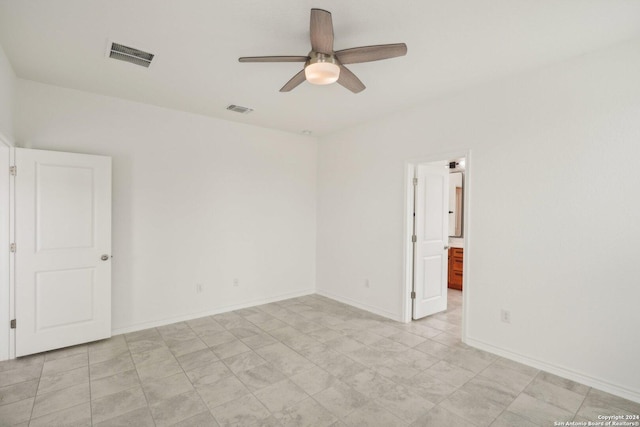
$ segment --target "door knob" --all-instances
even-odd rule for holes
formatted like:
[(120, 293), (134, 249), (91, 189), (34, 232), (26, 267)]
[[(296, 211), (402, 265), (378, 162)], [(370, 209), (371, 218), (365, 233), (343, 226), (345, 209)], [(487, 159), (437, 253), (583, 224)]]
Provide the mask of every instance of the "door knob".
[(103, 261), (107, 261), (110, 257), (109, 255), (105, 254), (104, 253), (101, 257), (102, 262)]

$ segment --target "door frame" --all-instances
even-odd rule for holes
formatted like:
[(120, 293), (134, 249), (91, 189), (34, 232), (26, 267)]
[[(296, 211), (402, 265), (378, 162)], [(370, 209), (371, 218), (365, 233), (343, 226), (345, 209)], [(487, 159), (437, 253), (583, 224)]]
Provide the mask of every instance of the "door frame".
[(14, 286), (14, 254), (9, 251), (9, 244), (15, 242), (14, 217), (14, 179), (9, 173), (9, 167), (14, 165), (14, 145), (11, 139), (0, 131), (0, 146), (2, 150), (0, 157), (0, 165), (2, 177), (0, 181), (0, 223), (1, 230), (0, 235), (0, 265), (0, 301), (4, 301), (0, 309), (0, 354), (0, 361), (11, 359), (15, 358), (15, 330), (10, 328), (10, 320), (13, 319), (15, 307), (14, 302), (15, 291)]
[(464, 235), (464, 242), (463, 247), (465, 258), (463, 265), (463, 291), (462, 341), (466, 342), (467, 321), (470, 303), (470, 287), (468, 253), (471, 239), (470, 214), (470, 197), (472, 188), (471, 161), (472, 154), (470, 150), (457, 150), (455, 151), (445, 152), (425, 157), (405, 161), (405, 205), (404, 222), (405, 226), (404, 237), (404, 283), (402, 297), (403, 303), (401, 320), (405, 323), (412, 322), (412, 302), (411, 297), (413, 273), (413, 245), (412, 241), (413, 229), (413, 193), (413, 180), (417, 166), (421, 164), (440, 162), (447, 162), (451, 159), (464, 157), (465, 161), (463, 225)]

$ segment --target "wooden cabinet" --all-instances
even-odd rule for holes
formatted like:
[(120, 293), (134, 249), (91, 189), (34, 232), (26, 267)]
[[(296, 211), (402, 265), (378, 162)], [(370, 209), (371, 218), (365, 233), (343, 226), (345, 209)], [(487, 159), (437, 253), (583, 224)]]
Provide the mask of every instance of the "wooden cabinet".
[(463, 282), (463, 248), (449, 248), (448, 269), (448, 287), (453, 289), (462, 290)]

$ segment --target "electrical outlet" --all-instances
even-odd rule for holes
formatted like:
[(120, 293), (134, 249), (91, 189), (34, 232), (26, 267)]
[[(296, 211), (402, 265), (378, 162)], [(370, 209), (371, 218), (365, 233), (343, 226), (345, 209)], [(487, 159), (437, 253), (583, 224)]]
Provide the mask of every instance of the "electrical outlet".
[(203, 284), (196, 284), (196, 293), (202, 293), (203, 291)]
[(233, 281), (233, 285), (234, 287), (238, 287), (239, 285), (239, 279), (235, 278)]
[(502, 322), (510, 324), (511, 322), (511, 316), (510, 311), (503, 309), (501, 311), (501, 320)]
[(370, 284), (369, 279), (365, 279), (365, 280), (364, 284), (365, 288), (369, 288), (370, 286)]

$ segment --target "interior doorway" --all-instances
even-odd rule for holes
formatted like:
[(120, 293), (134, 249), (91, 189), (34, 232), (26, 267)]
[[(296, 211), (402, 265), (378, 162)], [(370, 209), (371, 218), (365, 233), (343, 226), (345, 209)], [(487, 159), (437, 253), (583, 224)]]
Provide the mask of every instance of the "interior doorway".
[(404, 320), (431, 323), (447, 330), (460, 338), (464, 338), (464, 312), (466, 308), (466, 291), (469, 285), (467, 270), (468, 258), (465, 254), (469, 239), (469, 158), (470, 152), (457, 152), (415, 161), (407, 162), (407, 198), (406, 219), (407, 229), (405, 302)]

